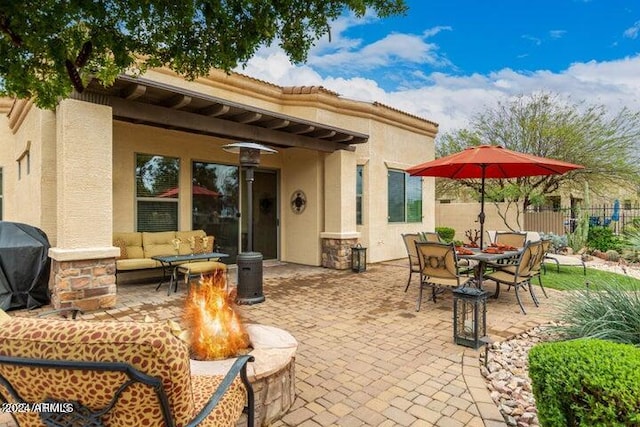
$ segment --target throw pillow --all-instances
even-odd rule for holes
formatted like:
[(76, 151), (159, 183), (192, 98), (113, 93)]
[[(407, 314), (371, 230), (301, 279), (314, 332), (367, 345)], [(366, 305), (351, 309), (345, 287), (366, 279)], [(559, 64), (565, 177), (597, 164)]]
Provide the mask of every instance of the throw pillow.
[(203, 240), (203, 245), (205, 249), (205, 252), (213, 252), (214, 244), (214, 236), (207, 236), (201, 239)]
[(192, 238), (193, 240), (193, 252), (197, 254), (205, 253), (205, 249), (203, 244), (202, 237), (197, 236)]
[(114, 240), (114, 246), (119, 247), (120, 249), (120, 256), (116, 258), (118, 259), (127, 259), (127, 255), (126, 242), (122, 239), (119, 238)]
[(213, 236), (208, 236), (204, 237), (194, 237), (193, 244), (193, 252), (198, 254), (205, 253), (213, 252), (213, 246), (214, 240)]

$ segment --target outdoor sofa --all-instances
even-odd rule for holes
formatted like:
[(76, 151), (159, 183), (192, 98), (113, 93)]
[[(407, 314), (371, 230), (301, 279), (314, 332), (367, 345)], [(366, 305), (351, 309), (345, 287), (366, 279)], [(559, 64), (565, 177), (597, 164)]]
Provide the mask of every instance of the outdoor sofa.
[[(114, 232), (113, 237), (113, 245), (120, 248), (120, 255), (116, 261), (116, 270), (119, 272), (146, 269), (159, 268), (163, 265), (158, 261), (151, 258), (155, 256), (172, 255), (186, 255), (198, 251), (213, 252), (215, 236), (207, 236), (203, 230), (187, 231), (143, 232)], [(202, 238), (207, 237), (206, 246), (203, 246)], [(192, 248), (191, 238), (194, 243)]]

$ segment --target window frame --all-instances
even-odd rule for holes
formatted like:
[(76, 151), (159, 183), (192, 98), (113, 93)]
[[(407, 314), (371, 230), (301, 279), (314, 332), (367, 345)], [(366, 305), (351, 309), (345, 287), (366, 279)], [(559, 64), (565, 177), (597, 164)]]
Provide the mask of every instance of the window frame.
[(364, 225), (364, 165), (357, 165), (356, 168), (356, 225)]
[[(134, 155), (134, 196), (135, 202), (134, 206), (135, 214), (135, 231), (174, 231), (179, 229), (180, 219), (180, 203), (179, 190), (176, 197), (138, 196), (138, 162), (139, 156), (150, 156), (151, 158), (174, 159), (177, 165), (176, 178), (175, 186), (180, 190), (180, 171), (182, 166), (181, 158), (176, 156), (171, 156), (156, 154), (137, 152)], [(146, 202), (157, 203), (175, 203), (175, 224), (173, 224), (162, 230), (156, 229), (141, 229), (140, 212), (139, 205)]]
[[(403, 223), (421, 223), (423, 219), (423, 181), (421, 176), (410, 176), (406, 171), (397, 169), (388, 169), (387, 184), (387, 221), (392, 224)], [(397, 193), (391, 193), (391, 177), (395, 174), (403, 174), (402, 193), (402, 219), (396, 218), (392, 220), (391, 209), (391, 195)], [(411, 214), (412, 210), (410, 204), (415, 202), (417, 202), (419, 206), (419, 211), (417, 216)], [(409, 197), (411, 192), (419, 195), (418, 199), (413, 200)], [(415, 184), (419, 184), (418, 191), (415, 191)]]

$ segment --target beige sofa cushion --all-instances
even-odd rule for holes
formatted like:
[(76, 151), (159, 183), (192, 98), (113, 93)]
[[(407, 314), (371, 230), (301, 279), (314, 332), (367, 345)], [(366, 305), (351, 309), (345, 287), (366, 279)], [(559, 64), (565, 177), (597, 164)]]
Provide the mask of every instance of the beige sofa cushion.
[(120, 259), (116, 260), (116, 269), (121, 271), (132, 270), (146, 269), (151, 268), (156, 268), (162, 266), (159, 262), (149, 258), (138, 258), (134, 259)]
[[(132, 259), (137, 258), (144, 258), (144, 255), (142, 245), (142, 233), (138, 232), (115, 232), (113, 235), (113, 244), (120, 243), (120, 241), (124, 242), (124, 247), (126, 254), (126, 258)], [(116, 245), (120, 246), (120, 244)]]
[(176, 255), (177, 252), (172, 241), (176, 238), (176, 231), (168, 231), (166, 232), (142, 232), (142, 240), (144, 251), (144, 258), (150, 258), (154, 256)]

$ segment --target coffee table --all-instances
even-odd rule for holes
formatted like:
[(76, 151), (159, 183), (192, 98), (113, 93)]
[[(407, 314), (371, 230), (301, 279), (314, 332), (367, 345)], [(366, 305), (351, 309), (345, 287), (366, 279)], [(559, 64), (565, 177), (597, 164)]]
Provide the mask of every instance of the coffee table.
[(177, 279), (176, 275), (177, 267), (182, 264), (192, 262), (218, 260), (229, 256), (228, 254), (217, 252), (207, 252), (203, 253), (197, 253), (185, 255), (174, 255), (152, 256), (151, 258), (161, 263), (163, 270), (163, 277), (157, 286), (156, 291), (159, 289), (166, 279), (167, 272), (170, 272), (170, 280), (167, 295), (169, 295), (175, 281), (175, 291), (177, 291)]

